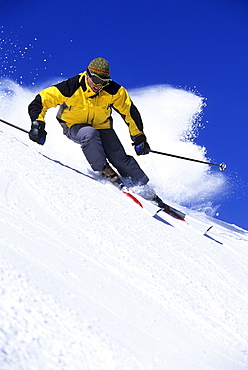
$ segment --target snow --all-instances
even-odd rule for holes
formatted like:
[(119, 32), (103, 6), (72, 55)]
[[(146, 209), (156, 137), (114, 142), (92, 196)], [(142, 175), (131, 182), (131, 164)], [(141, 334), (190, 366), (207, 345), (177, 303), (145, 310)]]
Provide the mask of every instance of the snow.
[[(147, 214), (110, 184), (99, 180), (99, 176), (91, 171), (78, 146), (64, 137), (55, 119), (56, 108), (47, 113), (47, 143), (42, 147), (30, 141), (24, 133), (4, 124), (0, 126), (1, 145), (0, 150), (1, 181), (0, 186), (0, 366), (1, 370), (61, 369), (66, 370), (168, 369), (235, 370), (248, 368), (248, 232), (234, 225), (227, 224), (214, 218), (217, 206), (214, 201), (226, 190), (226, 178), (217, 170), (211, 170), (206, 166), (150, 154), (138, 159), (158, 194), (192, 216), (214, 226), (206, 237), (177, 221), (170, 224), (162, 223)], [(206, 149), (194, 144), (195, 126), (203, 105), (202, 99), (193, 93), (161, 86), (130, 92), (141, 112), (150, 144), (155, 149), (206, 160)], [(26, 110), (35, 92), (22, 88), (7, 80), (0, 94), (0, 117), (26, 129), (30, 126)], [(115, 115), (115, 126), (129, 154), (133, 153), (125, 124)], [(150, 99), (156, 102), (155, 95), (159, 88), (156, 118), (152, 112)], [(184, 208), (187, 203), (194, 204), (191, 208)]]

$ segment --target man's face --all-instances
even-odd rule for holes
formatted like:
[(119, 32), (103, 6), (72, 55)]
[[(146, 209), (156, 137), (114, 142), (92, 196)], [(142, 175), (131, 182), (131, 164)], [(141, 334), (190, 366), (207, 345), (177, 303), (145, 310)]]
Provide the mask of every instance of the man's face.
[(99, 85), (94, 84), (90, 77), (87, 75), (87, 82), (90, 87), (92, 90), (92, 91), (96, 93), (102, 89), (103, 85), (97, 84)]

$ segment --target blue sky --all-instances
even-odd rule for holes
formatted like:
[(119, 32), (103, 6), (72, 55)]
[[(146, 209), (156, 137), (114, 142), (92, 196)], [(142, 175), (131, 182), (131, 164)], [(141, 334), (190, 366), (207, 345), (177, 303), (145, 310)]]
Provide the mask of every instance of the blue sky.
[(207, 99), (202, 122), (205, 128), (200, 131), (196, 143), (207, 148), (208, 155), (214, 163), (226, 162), (228, 167), (226, 174), (231, 185), (230, 192), (221, 199), (220, 219), (248, 228), (247, 215), (248, 202), (247, 139), (247, 107), (248, 15), (248, 2), (244, 0), (166, 0), (147, 2), (131, 0), (123, 1), (101, 1), (87, 2), (76, 0), (58, 2), (53, 0), (46, 2), (14, 0), (1, 5), (0, 45), (2, 49), (0, 59), (1, 77), (9, 77), (26, 86), (31, 86), (42, 83), (55, 77), (59, 80), (70, 77), (85, 69), (89, 61), (98, 56), (103, 56), (111, 62), (112, 78), (129, 89), (160, 84), (168, 84), (196, 91)]

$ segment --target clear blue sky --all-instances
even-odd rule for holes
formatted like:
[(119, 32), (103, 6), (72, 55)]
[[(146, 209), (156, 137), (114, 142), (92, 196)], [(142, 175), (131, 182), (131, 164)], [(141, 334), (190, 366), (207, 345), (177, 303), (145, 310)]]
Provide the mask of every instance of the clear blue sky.
[(85, 69), (89, 60), (101, 55), (110, 61), (114, 79), (129, 89), (158, 84), (170, 84), (175, 87), (195, 89), (206, 98), (207, 106), (204, 110), (203, 122), (205, 129), (201, 130), (196, 142), (206, 147), (211, 160), (217, 163), (226, 162), (228, 166), (226, 173), (232, 186), (230, 192), (221, 202), (220, 219), (248, 228), (247, 217), (248, 213), (247, 128), (248, 123), (247, 92), (248, 77), (247, 73), (248, 57), (248, 0), (166, 0), (147, 2), (134, 0), (120, 1), (101, 1), (87, 2), (80, 0), (43, 2), (39, 1), (17, 0), (1, 4), (1, 24), (0, 28), (1, 48), (1, 77), (7, 76), (26, 86), (44, 82), (58, 75), (58, 79), (70, 77)]

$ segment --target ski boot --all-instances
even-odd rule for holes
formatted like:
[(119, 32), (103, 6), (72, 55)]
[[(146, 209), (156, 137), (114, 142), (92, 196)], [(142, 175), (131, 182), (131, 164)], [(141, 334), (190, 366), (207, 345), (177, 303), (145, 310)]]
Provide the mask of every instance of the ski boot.
[(113, 170), (111, 166), (108, 163), (104, 165), (104, 166), (100, 172), (102, 176), (108, 180), (114, 185), (118, 187), (120, 189), (122, 189), (124, 185), (121, 180), (118, 174)]

